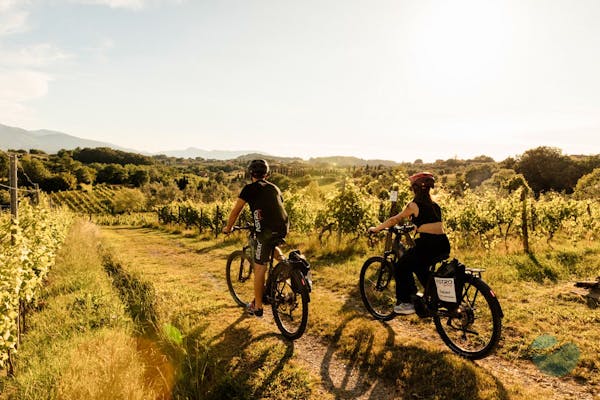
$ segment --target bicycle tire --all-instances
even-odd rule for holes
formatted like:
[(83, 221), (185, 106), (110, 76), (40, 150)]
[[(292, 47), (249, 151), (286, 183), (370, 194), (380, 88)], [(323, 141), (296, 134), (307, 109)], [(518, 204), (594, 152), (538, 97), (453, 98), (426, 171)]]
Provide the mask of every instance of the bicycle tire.
[(393, 266), (391, 262), (383, 257), (379, 256), (375, 256), (366, 260), (361, 269), (359, 281), (360, 292), (362, 300), (366, 308), (375, 319), (383, 321), (388, 321), (395, 317), (394, 308), (396, 302), (395, 281), (393, 275)]
[(438, 309), (433, 316), (436, 329), (444, 343), (454, 352), (462, 357), (473, 360), (481, 359), (489, 355), (499, 342), (501, 335), (503, 313), (495, 295), (488, 285), (478, 277), (467, 274), (465, 280), (460, 306), (455, 310)]
[(295, 270), (289, 271), (281, 268), (277, 268), (273, 271), (272, 302), (272, 314), (277, 326), (284, 337), (290, 340), (294, 340), (300, 338), (303, 334), (307, 326), (308, 318), (308, 312), (309, 294), (306, 285), (302, 283), (302, 276), (300, 272)]
[(229, 291), (236, 303), (240, 306), (245, 307), (254, 297), (254, 282), (252, 274), (253, 270), (253, 261), (243, 250), (237, 250), (230, 254), (227, 260), (226, 267), (226, 278)]

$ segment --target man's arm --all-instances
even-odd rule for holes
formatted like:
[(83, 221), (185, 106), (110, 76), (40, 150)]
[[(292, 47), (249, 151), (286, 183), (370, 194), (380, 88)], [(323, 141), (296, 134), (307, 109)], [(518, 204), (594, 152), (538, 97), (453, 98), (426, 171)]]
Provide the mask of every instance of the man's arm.
[(244, 206), (245, 206), (246, 202), (240, 198), (238, 198), (232, 209), (228, 218), (227, 224), (223, 229), (223, 233), (227, 234), (230, 233), (232, 228), (240, 213)]

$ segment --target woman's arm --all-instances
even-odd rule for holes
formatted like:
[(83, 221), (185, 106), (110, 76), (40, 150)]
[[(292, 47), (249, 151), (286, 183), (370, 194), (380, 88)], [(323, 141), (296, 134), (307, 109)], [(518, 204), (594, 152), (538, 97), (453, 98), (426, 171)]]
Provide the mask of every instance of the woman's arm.
[(385, 221), (375, 227), (371, 227), (367, 230), (370, 232), (376, 233), (382, 230), (393, 226), (397, 224), (404, 219), (408, 219), (412, 215), (416, 215), (418, 212), (418, 206), (413, 202), (409, 202), (401, 212), (389, 218)]

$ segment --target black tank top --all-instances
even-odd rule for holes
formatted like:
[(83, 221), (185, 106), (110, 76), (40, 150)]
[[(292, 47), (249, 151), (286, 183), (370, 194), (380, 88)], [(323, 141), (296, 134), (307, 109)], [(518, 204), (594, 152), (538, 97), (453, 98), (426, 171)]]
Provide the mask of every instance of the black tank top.
[(419, 209), (419, 213), (418, 216), (411, 216), (411, 222), (417, 226), (417, 228), (426, 223), (441, 222), (442, 218), (441, 209), (438, 204), (434, 202), (428, 203), (418, 202), (413, 200), (417, 205)]

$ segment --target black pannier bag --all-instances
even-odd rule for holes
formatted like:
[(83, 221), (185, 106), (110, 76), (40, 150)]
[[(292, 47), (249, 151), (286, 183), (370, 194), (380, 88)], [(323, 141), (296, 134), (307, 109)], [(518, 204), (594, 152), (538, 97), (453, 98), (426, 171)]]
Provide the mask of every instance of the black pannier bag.
[(293, 269), (297, 269), (301, 271), (304, 277), (308, 284), (309, 291), (313, 290), (312, 289), (312, 275), (310, 269), (310, 265), (303, 254), (302, 255), (300, 250), (295, 250), (290, 252), (287, 261), (289, 262)]
[(434, 272), (434, 280), (437, 296), (440, 301), (441, 305), (451, 309), (456, 307), (461, 304), (462, 292), (465, 281), (465, 265), (461, 263), (455, 258), (454, 259), (443, 261), (440, 267)]

